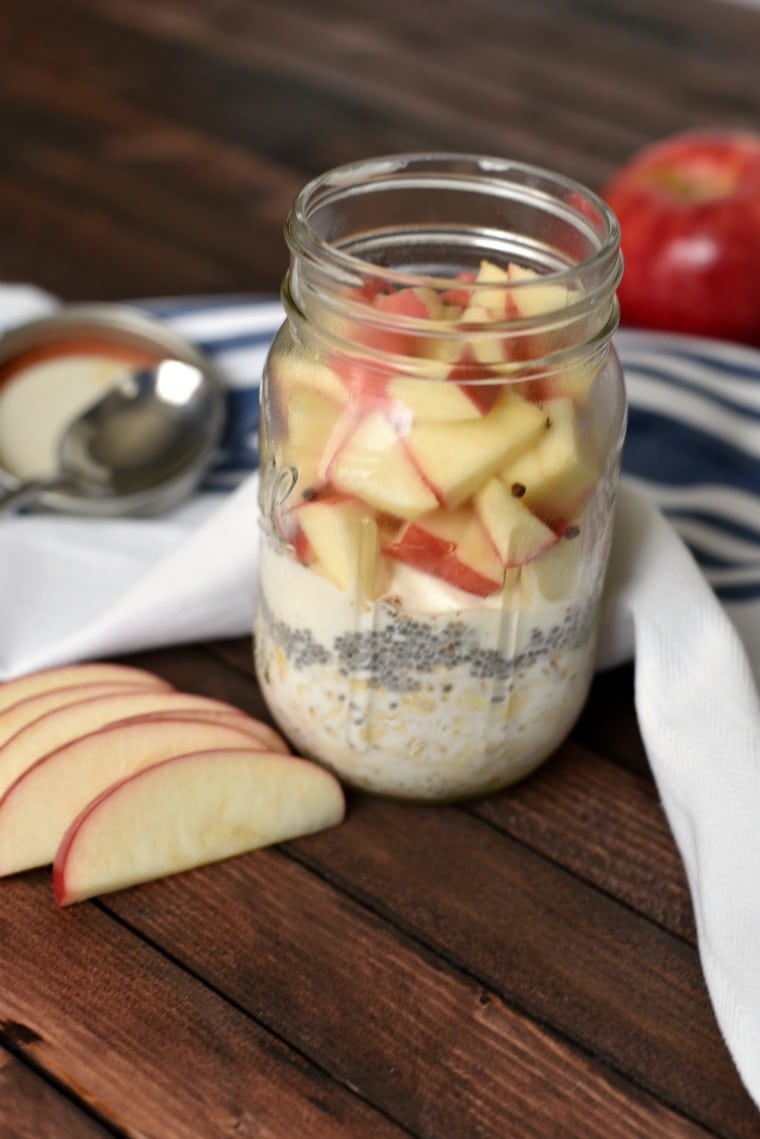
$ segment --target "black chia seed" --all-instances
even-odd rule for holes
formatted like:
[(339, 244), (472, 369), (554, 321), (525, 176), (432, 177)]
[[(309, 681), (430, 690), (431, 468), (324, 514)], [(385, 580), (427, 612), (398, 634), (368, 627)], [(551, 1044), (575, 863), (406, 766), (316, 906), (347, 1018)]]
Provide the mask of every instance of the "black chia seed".
[[(260, 619), (271, 640), (281, 648), (293, 669), (302, 670), (314, 664), (334, 666), (345, 679), (357, 675), (371, 688), (397, 693), (419, 692), (432, 673), (464, 667), (474, 680), (512, 680), (544, 658), (548, 659), (564, 648), (575, 648), (587, 643), (593, 631), (597, 597), (593, 594), (582, 607), (566, 609), (561, 622), (544, 631), (537, 627), (532, 629), (528, 646), (520, 652), (507, 656), (497, 649), (480, 645), (476, 633), (459, 621), (450, 621), (437, 633), (427, 621), (406, 616), (390, 609), (394, 620), (380, 629), (346, 632), (336, 637), (329, 648), (316, 641), (310, 628), (297, 629), (274, 617), (264, 600), (260, 598)], [(446, 684), (442, 691), (451, 691), (451, 684)]]

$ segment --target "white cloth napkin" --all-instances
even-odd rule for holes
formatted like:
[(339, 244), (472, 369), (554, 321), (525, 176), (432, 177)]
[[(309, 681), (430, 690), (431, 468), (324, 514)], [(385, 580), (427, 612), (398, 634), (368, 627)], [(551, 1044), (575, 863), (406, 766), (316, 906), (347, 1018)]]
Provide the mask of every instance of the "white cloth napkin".
[[(689, 338), (621, 332), (616, 343), (625, 365), (630, 403), (629, 431), (599, 650), (600, 669), (635, 657), (636, 707), (643, 738), (666, 813), (686, 868), (695, 910), (701, 960), (716, 1015), (728, 1047), (750, 1094), (760, 1102), (760, 623), (760, 355), (741, 348)], [(228, 380), (235, 430), (201, 493), (168, 517), (151, 520), (98, 521), (29, 515), (0, 520), (0, 680), (64, 661), (110, 656), (167, 644), (248, 634), (252, 625), (257, 550), (256, 389), (267, 347), (281, 317), (279, 303), (240, 298), (156, 302), (146, 305), (216, 357)], [(52, 307), (55, 301), (33, 289), (0, 289), (0, 322), (10, 325)]]

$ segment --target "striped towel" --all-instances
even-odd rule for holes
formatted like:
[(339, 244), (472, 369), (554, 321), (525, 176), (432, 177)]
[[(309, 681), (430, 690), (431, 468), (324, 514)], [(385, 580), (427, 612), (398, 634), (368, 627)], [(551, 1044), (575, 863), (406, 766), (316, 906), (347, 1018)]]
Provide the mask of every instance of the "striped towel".
[[(697, 338), (624, 329), (618, 332), (615, 343), (624, 367), (629, 401), (629, 423), (623, 463), (625, 479), (658, 505), (689, 547), (742, 636), (759, 680), (760, 670), (760, 354), (748, 348)], [(218, 459), (206, 475), (196, 508), (179, 514), (193, 525), (219, 502), (219, 496), (235, 491), (258, 466), (259, 383), (268, 348), (283, 316), (279, 298), (242, 296), (143, 299), (135, 304), (173, 327), (217, 362), (228, 385), (227, 427)], [(52, 310), (56, 300), (31, 286), (0, 287), (0, 329)], [(158, 541), (157, 552), (162, 555), (166, 548)], [(0, 644), (0, 678), (4, 663)]]
[[(702, 570), (743, 635), (760, 678), (760, 354), (748, 348), (690, 337), (625, 329), (616, 334), (616, 346), (625, 370), (629, 404), (629, 421), (623, 461), (624, 475), (660, 507), (694, 554)], [(226, 489), (257, 465), (258, 384), (267, 349), (283, 317), (279, 301), (224, 297), (213, 300), (161, 300), (144, 306), (171, 324), (218, 361), (229, 380), (230, 423), (219, 462), (206, 479), (205, 489)]]

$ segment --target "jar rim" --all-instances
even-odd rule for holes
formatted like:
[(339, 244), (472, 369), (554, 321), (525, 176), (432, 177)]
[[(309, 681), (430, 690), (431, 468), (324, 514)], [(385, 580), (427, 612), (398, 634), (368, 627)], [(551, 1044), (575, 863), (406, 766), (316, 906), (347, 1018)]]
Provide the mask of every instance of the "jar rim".
[[(476, 191), (495, 198), (542, 205), (550, 213), (585, 233), (592, 251), (582, 260), (542, 272), (538, 285), (551, 281), (560, 284), (585, 276), (603, 290), (615, 290), (621, 276), (620, 227), (615, 214), (599, 195), (577, 180), (542, 167), (503, 157), (443, 151), (392, 154), (343, 164), (313, 178), (299, 191), (286, 221), (285, 236), (292, 254), (319, 266), (321, 271), (345, 283), (355, 283), (371, 272), (399, 286), (441, 287), (451, 283), (450, 275), (412, 272), (381, 265), (359, 256), (344, 247), (336, 238), (320, 235), (313, 222), (318, 211), (347, 197), (395, 188), (447, 188)], [(515, 286), (508, 282), (502, 287), (528, 289), (532, 283), (522, 280)]]

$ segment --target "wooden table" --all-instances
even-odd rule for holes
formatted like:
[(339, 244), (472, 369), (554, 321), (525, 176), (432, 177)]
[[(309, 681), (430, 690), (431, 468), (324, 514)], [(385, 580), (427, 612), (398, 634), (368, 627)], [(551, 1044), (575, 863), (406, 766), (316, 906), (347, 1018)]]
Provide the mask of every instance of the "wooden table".
[[(630, 668), (599, 677), (574, 737), (537, 775), (510, 791), (468, 806), (423, 808), (352, 795), (347, 823), (336, 830), (57, 913), (46, 870), (0, 884), (0, 1134), (3, 1139), (94, 1139), (105, 1136), (193, 1139), (389, 1139), (404, 1135), (445, 1139), (654, 1139), (760, 1136), (760, 1118), (734, 1071), (706, 995), (683, 870), (655, 794), (636, 727)], [(597, 186), (629, 153), (652, 138), (705, 122), (756, 128), (760, 115), (760, 12), (713, 0), (386, 0), (375, 4), (333, 0), (4, 0), (0, 11), (0, 214), (0, 279), (32, 280), (68, 299), (115, 299), (173, 294), (275, 291), (287, 261), (280, 230), (292, 196), (309, 176), (345, 160), (398, 150), (453, 149), (505, 154), (552, 167)], [(249, 639), (146, 653), (133, 659), (189, 690), (215, 695), (263, 715), (252, 671)]]

